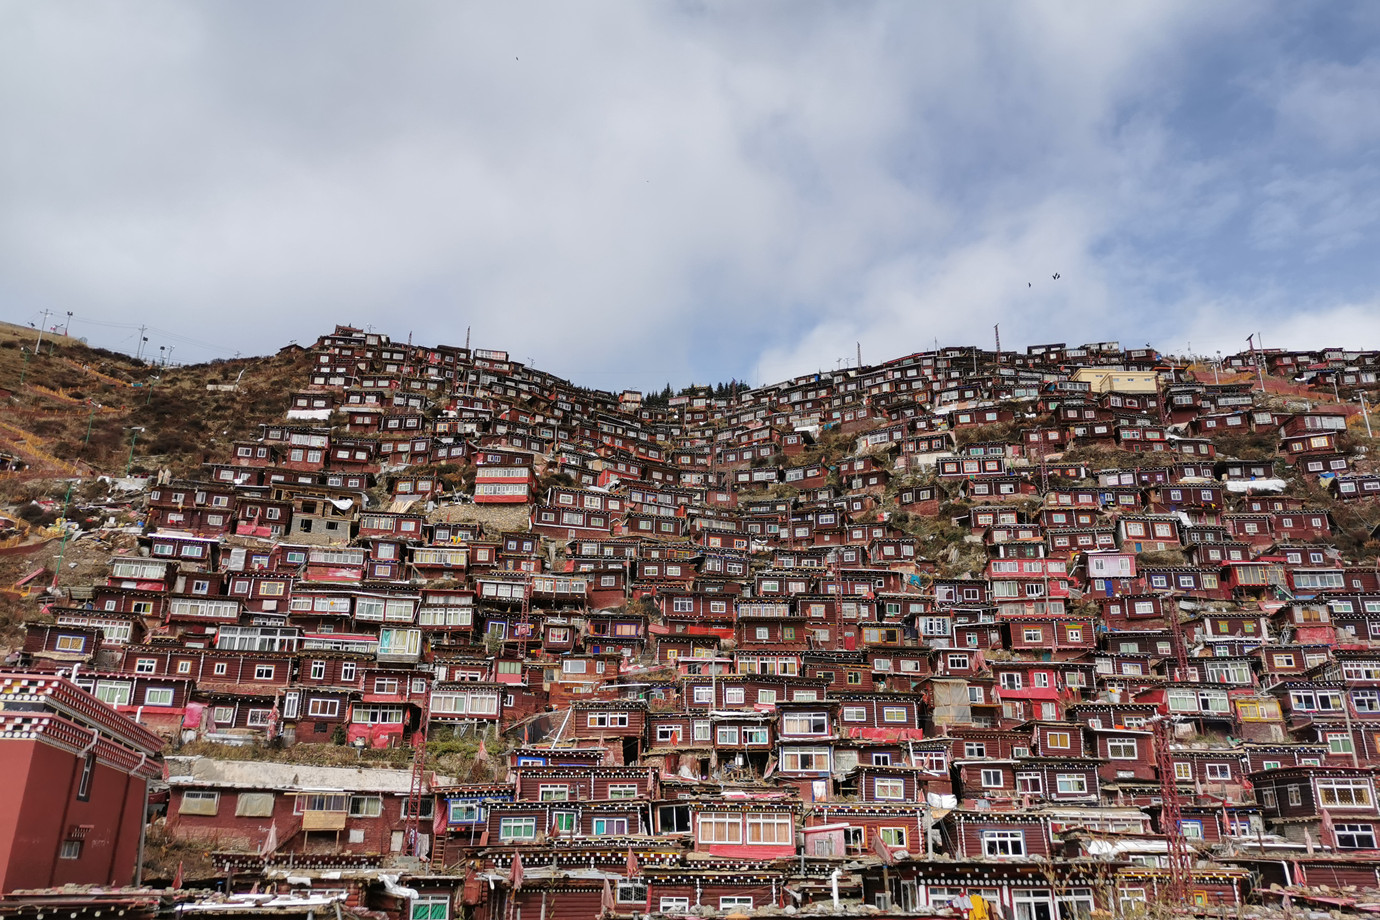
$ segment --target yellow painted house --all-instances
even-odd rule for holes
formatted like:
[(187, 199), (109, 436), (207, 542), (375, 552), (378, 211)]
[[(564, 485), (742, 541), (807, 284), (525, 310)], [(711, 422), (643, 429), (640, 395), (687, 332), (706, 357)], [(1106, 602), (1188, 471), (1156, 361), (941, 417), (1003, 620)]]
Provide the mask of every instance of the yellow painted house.
[(1155, 371), (1133, 370), (1102, 366), (1092, 367), (1080, 367), (1072, 376), (1073, 380), (1090, 384), (1092, 392), (1155, 393), (1158, 389), (1158, 375)]

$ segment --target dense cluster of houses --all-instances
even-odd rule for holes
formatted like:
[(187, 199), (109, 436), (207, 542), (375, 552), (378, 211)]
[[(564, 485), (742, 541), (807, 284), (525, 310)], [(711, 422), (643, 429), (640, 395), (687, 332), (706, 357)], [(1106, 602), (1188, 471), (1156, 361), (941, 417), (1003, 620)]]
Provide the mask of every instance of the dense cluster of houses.
[[(384, 748), (438, 740), (483, 741), (479, 777), (168, 756), (167, 832), (208, 843), (231, 884), (344, 894), (352, 903), (424, 920), (747, 912), (862, 901), (884, 912), (1048, 920), (1136, 910), (1176, 892), (1201, 911), (1229, 911), (1276, 886), (1380, 887), (1380, 566), (1342, 538), (1332, 507), (1373, 508), (1380, 481), (1348, 434), (1348, 406), (1263, 400), (1251, 383), (1211, 383), (1150, 348), (1038, 346), (1019, 354), (955, 347), (721, 395), (693, 392), (654, 406), (637, 394), (593, 392), (485, 349), (405, 345), (343, 326), (308, 348), (312, 369), (279, 418), (193, 478), (150, 482), (139, 550), (111, 556), (108, 577), (51, 608), (53, 623), (30, 628), (20, 665), (57, 670), (143, 726), (170, 739)], [(1245, 353), (1217, 368), (1306, 379), (1322, 393), (1376, 386), (1380, 353), (1339, 351)], [(1267, 444), (1243, 459), (1220, 445)]]

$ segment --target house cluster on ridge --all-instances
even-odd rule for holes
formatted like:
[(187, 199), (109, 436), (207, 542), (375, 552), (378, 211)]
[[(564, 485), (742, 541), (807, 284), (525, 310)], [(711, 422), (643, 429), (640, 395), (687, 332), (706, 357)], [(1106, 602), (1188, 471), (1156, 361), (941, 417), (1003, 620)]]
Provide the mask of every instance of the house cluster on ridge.
[(53, 624), (30, 627), (19, 664), (31, 672), (63, 670), (98, 699), (169, 740), (407, 748), (424, 740), (484, 744), (471, 776), (168, 757), (167, 833), (207, 843), (229, 884), (340, 894), (351, 906), (421, 920), (747, 912), (860, 899), (885, 914), (961, 916), (977, 896), (1015, 920), (1052, 920), (1134, 910), (1176, 890), (1175, 837), (1189, 849), (1183, 893), (1192, 909), (1225, 912), (1277, 885), (1380, 888), (1380, 570), (1343, 531), (1334, 508), (1376, 509), (1380, 476), (1354, 447), (1344, 404), (1269, 404), (1253, 390), (1256, 368), (1325, 389), (1376, 387), (1377, 353), (1277, 351), (1227, 358), (1221, 370), (1251, 369), (1252, 381), (1216, 383), (1147, 347), (1044, 345), (1020, 353), (948, 348), (763, 386), (657, 399), (585, 389), (486, 349), (415, 346), (342, 325), (309, 348), (311, 367), (278, 418), (191, 478), (152, 482), (138, 551), (112, 555), (107, 576), (51, 608)]

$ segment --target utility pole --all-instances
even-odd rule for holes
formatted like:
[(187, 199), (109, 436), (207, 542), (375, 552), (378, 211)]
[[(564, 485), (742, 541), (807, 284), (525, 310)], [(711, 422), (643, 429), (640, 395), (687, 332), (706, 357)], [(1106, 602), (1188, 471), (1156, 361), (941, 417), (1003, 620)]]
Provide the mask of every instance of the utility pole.
[(90, 401), (91, 409), (88, 421), (88, 426), (84, 441), (84, 450), (89, 447), (89, 443), (94, 419), (94, 414), (99, 405), (93, 400)]
[(68, 539), (69, 529), (68, 513), (71, 493), (77, 480), (70, 480), (64, 499), (63, 512), (63, 532), (52, 584), (53, 589), (59, 586), (65, 552), (65, 545)]
[(1364, 390), (1359, 393), (1363, 417), (1365, 422), (1368, 438), (1373, 438), (1371, 423), (1369, 416), (1369, 410), (1367, 409)]
[(35, 354), (41, 349), (41, 344), (46, 324), (47, 317), (53, 312), (46, 309), (42, 311), (43, 319), (39, 326), (38, 336), (35, 348)]
[(136, 360), (142, 360), (142, 351), (143, 345), (147, 342), (147, 338), (144, 334), (148, 328), (144, 325), (140, 325), (139, 328), (140, 336), (140, 340), (138, 344), (136, 355)]
[(1257, 369), (1258, 376), (1262, 397), (1266, 392), (1263, 377), (1263, 370), (1259, 353), (1257, 347), (1256, 339), (1260, 333), (1256, 333), (1248, 336), (1248, 344), (1251, 350), (1252, 357)]

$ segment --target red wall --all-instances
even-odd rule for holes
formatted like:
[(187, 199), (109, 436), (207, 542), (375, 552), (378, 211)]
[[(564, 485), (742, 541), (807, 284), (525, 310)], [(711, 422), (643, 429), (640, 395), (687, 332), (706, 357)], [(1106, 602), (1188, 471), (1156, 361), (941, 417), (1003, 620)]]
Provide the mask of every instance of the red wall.
[[(17, 740), (0, 743), (0, 774), (7, 779), (0, 801), (0, 891), (68, 884), (128, 885), (133, 881), (144, 798), (144, 782), (97, 761), (88, 801), (77, 801), (76, 792), (82, 761), (74, 754), (39, 742)], [(60, 847), (71, 825), (91, 825), (77, 860), (58, 860)]]

